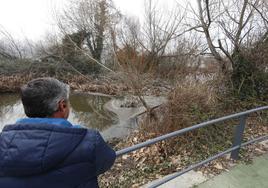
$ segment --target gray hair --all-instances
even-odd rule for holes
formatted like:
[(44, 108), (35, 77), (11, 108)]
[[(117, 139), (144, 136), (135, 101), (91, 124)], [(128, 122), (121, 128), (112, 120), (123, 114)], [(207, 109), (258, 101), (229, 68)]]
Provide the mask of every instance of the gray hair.
[(70, 89), (68, 85), (63, 83), (56, 79), (48, 77), (49, 78), (41, 78), (35, 79), (29, 82), (25, 85), (21, 87), (21, 97), (24, 108), (25, 114), (29, 117), (48, 117), (58, 110), (58, 102), (61, 100), (67, 100), (69, 99), (69, 95)]

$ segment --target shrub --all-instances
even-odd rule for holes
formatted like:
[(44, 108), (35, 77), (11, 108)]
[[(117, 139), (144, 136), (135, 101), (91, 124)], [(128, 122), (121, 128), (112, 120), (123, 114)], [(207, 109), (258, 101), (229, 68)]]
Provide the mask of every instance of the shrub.
[(18, 73), (20, 73), (28, 71), (30, 66), (31, 66), (31, 61), (27, 60), (0, 60), (0, 75), (10, 75), (8, 76)]
[(72, 57), (70, 57), (65, 61), (68, 62), (74, 68), (78, 71), (83, 74), (91, 74), (89, 75), (95, 74), (99, 74), (101, 70), (101, 66), (91, 60), (87, 57), (83, 55), (76, 55)]
[[(153, 120), (148, 118), (145, 118), (141, 125), (137, 142), (148, 140), (148, 139), (162, 135), (191, 126), (195, 124), (199, 123), (222, 116), (225, 112), (220, 107), (217, 97), (213, 88), (206, 83), (202, 84), (198, 82), (190, 82), (188, 81), (181, 84), (178, 84), (174, 90), (169, 94), (167, 104), (160, 108), (156, 112), (158, 118)], [(181, 150), (184, 150), (190, 153), (193, 161), (203, 159), (209, 156), (216, 153), (220, 150), (222, 150), (231, 144), (233, 126), (229, 126), (232, 121), (233, 124), (234, 120), (229, 122), (224, 124), (219, 124), (210, 126), (195, 130), (174, 138), (162, 142), (157, 144), (158, 151), (154, 155), (159, 159), (159, 155), (163, 158), (174, 154)]]
[(247, 49), (243, 49), (233, 54), (233, 58), (234, 62), (233, 65), (233, 69), (231, 77), (233, 90), (236, 97), (237, 97), (241, 100), (247, 100), (250, 98), (255, 98), (259, 100), (266, 101), (268, 100), (268, 54), (268, 39), (263, 41), (261, 40), (252, 45), (252, 47)]
[[(206, 120), (210, 117), (214, 115), (213, 110), (216, 104), (216, 97), (214, 93), (212, 88), (211, 88), (206, 84), (202, 84), (195, 82), (188, 81), (177, 85), (173, 91), (169, 94), (168, 98), (168, 102), (161, 110), (162, 118), (160, 115), (160, 124), (151, 128), (157, 133), (162, 134), (187, 127), (199, 122)], [(161, 124), (164, 123), (164, 126)]]

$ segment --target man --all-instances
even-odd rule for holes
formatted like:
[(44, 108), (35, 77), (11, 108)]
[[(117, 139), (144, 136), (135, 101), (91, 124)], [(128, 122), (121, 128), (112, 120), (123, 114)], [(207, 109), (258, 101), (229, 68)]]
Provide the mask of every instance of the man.
[(69, 86), (53, 78), (39, 78), (31, 81), (21, 88), (21, 97), (25, 113), (29, 117), (18, 120), (15, 124), (5, 126), (0, 136), (0, 188), (93, 188), (98, 187), (97, 176), (107, 170), (113, 165), (115, 158), (115, 153), (104, 141), (99, 132), (81, 127), (74, 126), (67, 121), (70, 106), (69, 101)]

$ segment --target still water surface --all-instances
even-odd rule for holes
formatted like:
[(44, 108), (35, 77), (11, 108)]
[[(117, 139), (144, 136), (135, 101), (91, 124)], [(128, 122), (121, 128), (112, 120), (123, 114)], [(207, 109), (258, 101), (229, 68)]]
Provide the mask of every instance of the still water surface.
[[(97, 96), (81, 94), (74, 94), (70, 96), (71, 110), (70, 115), (68, 120), (74, 124), (77, 124), (96, 129), (100, 131), (104, 131), (110, 128), (118, 122), (117, 117), (115, 114), (108, 111), (104, 109), (104, 104), (111, 99), (109, 97)], [(18, 95), (16, 94), (0, 94), (0, 131), (4, 125), (9, 124), (15, 123), (17, 119), (25, 117), (23, 107)]]

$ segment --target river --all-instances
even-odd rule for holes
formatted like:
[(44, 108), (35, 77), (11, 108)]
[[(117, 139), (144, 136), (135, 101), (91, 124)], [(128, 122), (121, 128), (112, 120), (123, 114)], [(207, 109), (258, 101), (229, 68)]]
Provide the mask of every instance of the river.
[[(91, 128), (96, 129), (103, 133), (106, 138), (112, 138), (118, 136), (118, 131), (114, 133), (108, 130), (112, 127), (117, 125), (119, 120), (116, 114), (109, 111), (104, 108), (104, 104), (111, 100), (110, 97), (90, 95), (84, 94), (73, 94), (70, 96), (71, 110), (68, 120), (74, 124), (78, 124)], [(23, 106), (19, 98), (19, 94), (0, 94), (0, 130), (7, 124), (15, 123), (17, 119), (26, 117), (24, 113)]]
[[(136, 115), (144, 112), (145, 108), (141, 106), (133, 108), (121, 107), (123, 99), (117, 99), (102, 95), (76, 94), (71, 94), (70, 98), (71, 108), (70, 114), (68, 120), (73, 124), (82, 125), (89, 128), (96, 129), (101, 133), (105, 140), (109, 140), (113, 138), (121, 138), (129, 134), (132, 130), (137, 128), (137, 120)], [(5, 125), (15, 123), (17, 119), (26, 117), (24, 113), (23, 106), (19, 98), (19, 94), (0, 94), (0, 131)], [(148, 96), (144, 98), (148, 105), (152, 107), (157, 106), (161, 104), (167, 100), (163, 97), (156, 97)]]

